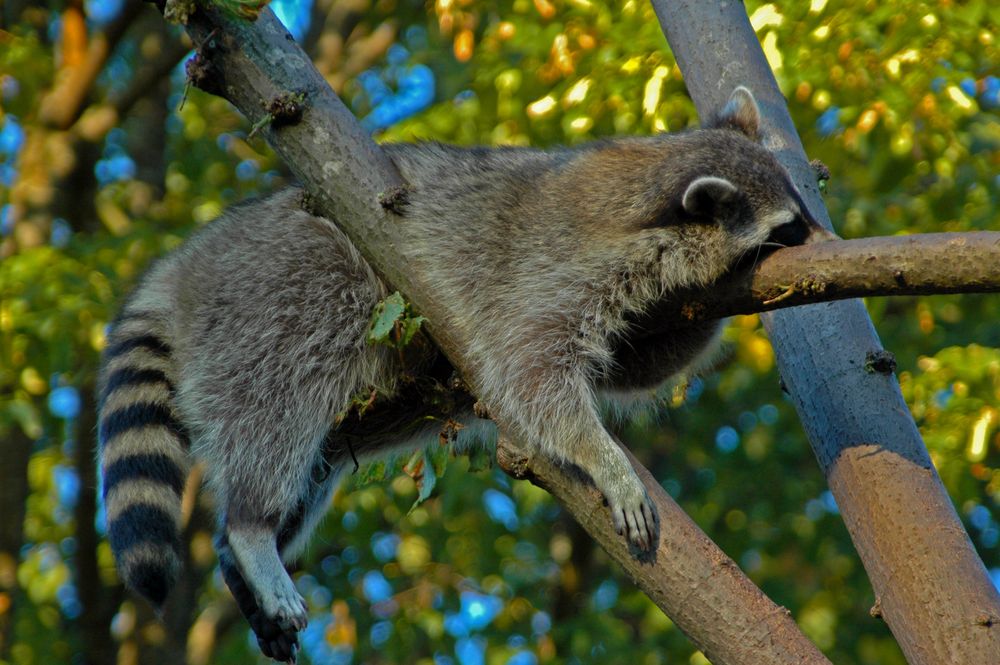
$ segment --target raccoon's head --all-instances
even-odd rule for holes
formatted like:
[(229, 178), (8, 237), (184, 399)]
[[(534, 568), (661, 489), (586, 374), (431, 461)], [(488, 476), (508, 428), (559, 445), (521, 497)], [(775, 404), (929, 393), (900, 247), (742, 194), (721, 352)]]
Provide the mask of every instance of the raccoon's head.
[(745, 258), (753, 260), (776, 248), (837, 238), (811, 217), (787, 172), (770, 151), (759, 143), (760, 116), (757, 104), (749, 90), (738, 86), (725, 107), (699, 131), (693, 132), (685, 138), (687, 165), (677, 191), (682, 193), (673, 203), (669, 222), (680, 235), (698, 243), (699, 251), (686, 253), (690, 263), (688, 268), (700, 276), (699, 282), (717, 277), (697, 268), (700, 260), (719, 268), (729, 269)]

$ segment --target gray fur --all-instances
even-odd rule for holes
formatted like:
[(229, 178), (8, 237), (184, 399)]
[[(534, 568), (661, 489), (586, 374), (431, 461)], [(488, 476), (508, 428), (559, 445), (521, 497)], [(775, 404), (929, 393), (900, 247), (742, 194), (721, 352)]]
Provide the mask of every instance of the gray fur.
[[(607, 498), (615, 526), (640, 548), (653, 547), (656, 536), (655, 514), (641, 482), (600, 421), (598, 397), (647, 392), (711, 353), (719, 327), (716, 322), (666, 330), (647, 330), (648, 312), (679, 288), (711, 284), (745, 256), (758, 253), (777, 224), (811, 224), (783, 168), (756, 140), (758, 113), (750, 92), (740, 88), (711, 128), (683, 133), (609, 140), (570, 149), (460, 148), (436, 144), (383, 146), (413, 189), (398, 226), (401, 238), (452, 314), (448, 325), (473, 361), (464, 378), (489, 408), (515, 427), (514, 436), (542, 453), (584, 469)], [(256, 598), (240, 604), (249, 618), (260, 610), (292, 643), (306, 616), (278, 556), (292, 557), (321, 515), (336, 477), (351, 463), (346, 450), (338, 450), (326, 477), (317, 480), (325, 437), (353, 395), (373, 389), (392, 395), (400, 369), (396, 354), (363, 341), (371, 310), (387, 290), (334, 223), (300, 210), (300, 192), (294, 189), (230, 209), (151, 270), (124, 309), (127, 319), (113, 330), (112, 341), (150, 333), (170, 345), (169, 359), (152, 358), (169, 373), (174, 392), (154, 398), (174, 411), (218, 499), (229, 544), (227, 581), (244, 579)], [(358, 443), (363, 457), (378, 457), (395, 448), (422, 444), (420, 436), (394, 436), (390, 424), (383, 435)], [(141, 428), (102, 443), (102, 462), (143, 447), (122, 442), (148, 431)], [(161, 506), (176, 501), (174, 494), (145, 485), (122, 495)], [(181, 444), (162, 435), (147, 437), (147, 445), (182, 459)], [(114, 363), (145, 362), (137, 353), (106, 361), (105, 379)], [(286, 648), (260, 639), (266, 654), (287, 657)], [(118, 401), (141, 400), (123, 388), (112, 395)]]

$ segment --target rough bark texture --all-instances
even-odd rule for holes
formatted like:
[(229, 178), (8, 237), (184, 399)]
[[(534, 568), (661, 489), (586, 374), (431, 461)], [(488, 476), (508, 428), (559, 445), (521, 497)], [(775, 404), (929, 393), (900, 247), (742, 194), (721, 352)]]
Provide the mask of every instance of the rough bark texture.
[[(866, 371), (866, 356), (882, 347), (863, 305), (858, 300), (777, 312), (763, 317), (778, 357), (779, 369), (873, 585), (881, 612), (911, 665), (952, 663), (994, 665), (1000, 661), (1000, 598), (960, 522), (927, 453), (891, 372)], [(686, 0), (652, 0), (699, 112), (704, 115), (721, 106), (736, 85), (749, 86), (760, 103), (766, 142), (791, 173), (814, 217), (829, 225), (829, 219), (790, 116), (741, 3)]]
[(625, 569), (635, 582), (674, 622), (714, 664), (765, 665), (830, 663), (819, 650), (803, 636), (788, 610), (773, 603), (745, 576), (736, 563), (719, 548), (692, 520), (627, 449), (623, 447), (654, 502), (661, 523), (659, 545), (649, 557), (640, 561), (615, 532), (606, 510), (598, 509), (603, 500), (601, 494), (585, 476), (564, 468), (543, 457), (528, 457), (509, 441), (501, 440), (497, 453), (499, 465), (514, 477), (527, 479), (550, 492), (586, 531), (596, 541)]
[(957, 293), (1000, 292), (1000, 232), (972, 232), (968, 233), (938, 233), (896, 237), (879, 237), (820, 243), (780, 250), (760, 261), (753, 271), (734, 274), (725, 283), (706, 292), (697, 292), (671, 301), (657, 313), (667, 325), (679, 319), (698, 320), (715, 319), (733, 315), (768, 311), (806, 304), (860, 297)]
[[(395, 227), (406, 222), (383, 207), (406, 191), (396, 171), (325, 83), (269, 10), (253, 24), (197, 14), (187, 27), (203, 55), (193, 74), (202, 86), (227, 97), (254, 123), (264, 127), (263, 134), (313, 196), (312, 207), (337, 222), (381, 276), (404, 293), (429, 322), (431, 335), (455, 366), (461, 368), (468, 360), (448, 329), (449, 303), (436, 302), (432, 288), (408, 266), (406, 245), (396, 242)], [(581, 519), (586, 518), (603, 547), (613, 552), (643, 590), (662, 601), (669, 597), (671, 617), (717, 663), (823, 663), (828, 662), (799, 631), (788, 614), (768, 600), (703, 534), (696, 535), (692, 524), (666, 502), (661, 488), (641, 467), (637, 468), (660, 503), (665, 528), (656, 560), (640, 562), (627, 554), (597, 491), (583, 491), (575, 473), (535, 458), (522, 470), (563, 497)], [(297, 123), (276, 126), (266, 121), (265, 108), (280, 95), (305, 93), (305, 110)]]

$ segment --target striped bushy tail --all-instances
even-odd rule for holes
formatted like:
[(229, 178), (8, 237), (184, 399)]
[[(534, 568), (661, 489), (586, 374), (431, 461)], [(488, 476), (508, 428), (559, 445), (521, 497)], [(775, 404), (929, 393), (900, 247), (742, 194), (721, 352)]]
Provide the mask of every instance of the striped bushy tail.
[(158, 609), (180, 574), (182, 558), (180, 533), (182, 493), (189, 468), (188, 451), (189, 443), (172, 404), (173, 390), (171, 352), (156, 316), (126, 312), (114, 325), (103, 357), (99, 401), (99, 459), (107, 519), (107, 532), (120, 575), (127, 586), (144, 596)]

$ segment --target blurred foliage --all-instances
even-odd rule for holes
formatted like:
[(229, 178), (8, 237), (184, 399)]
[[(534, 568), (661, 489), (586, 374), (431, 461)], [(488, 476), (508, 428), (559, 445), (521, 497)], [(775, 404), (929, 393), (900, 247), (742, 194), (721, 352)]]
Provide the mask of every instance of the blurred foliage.
[[(30, 444), (22, 536), (18, 552), (0, 552), (0, 626), (14, 621), (0, 660), (20, 664), (91, 662), (83, 622), (98, 598), (80, 596), (84, 575), (95, 576), (103, 596), (117, 586), (106, 543), (89, 565), (78, 547), (102, 520), (80, 521), (79, 496), (96, 482), (85, 470), (93, 454), (92, 391), (106, 324), (148, 263), (232, 203), (283, 185), (283, 167), (226, 102), (191, 89), (182, 107), (183, 74), (171, 74), (166, 127), (127, 118), (104, 136), (87, 138), (82, 121), (66, 132), (44, 126), (40, 104), (86, 45), (70, 26), (97, 32), (110, 3), (94, 1), (87, 24), (70, 21), (75, 3), (29, 4), (0, 39), (0, 440)], [(420, 473), (365, 472), (368, 482), (346, 483), (295, 578), (314, 614), (303, 640), (306, 661), (321, 663), (463, 663), (705, 662), (681, 634), (541, 491), (459, 458), (444, 466), (426, 459), (435, 494), (418, 503)], [(826, 201), (840, 233), (846, 237), (997, 228), (996, 200), (1000, 200), (1000, 81), (997, 76), (1000, 5), (986, 0), (935, 2), (815, 1), (783, 5), (746, 3), (809, 154), (831, 168)], [(340, 81), (344, 97), (382, 140), (431, 139), (464, 143), (547, 145), (692, 127), (698, 120), (654, 16), (645, 2), (597, 0), (440, 0), (429, 6), (402, 0), (357, 1), (342, 42), (321, 37), (311, 44), (321, 60), (343, 52), (346, 72), (365, 54), (370, 60), (358, 77)], [(623, 435), (674, 497), (777, 603), (789, 608), (803, 629), (836, 663), (889, 664), (904, 662), (885, 625), (868, 615), (874, 596), (793, 412), (779, 389), (772, 352), (756, 317), (738, 317), (726, 333), (732, 351), (717, 373), (692, 382), (658, 413), (624, 428)], [(900, 383), (938, 469), (987, 567), (1000, 579), (1000, 412), (1000, 301), (991, 296), (879, 299), (868, 304), (885, 344), (898, 358)], [(189, 662), (246, 663), (255, 651), (242, 620), (206, 633), (213, 611), (233, 610), (216, 572), (198, 594), (188, 646)], [(128, 33), (90, 95), (96, 103), (128, 81), (144, 53), (143, 34)], [(163, 637), (128, 600), (113, 612), (109, 635), (135, 663), (137, 635), (154, 644)], [(302, 3), (330, 27), (339, 2)], [(140, 179), (135, 162), (152, 160), (163, 166), (159, 182)], [(370, 53), (359, 47), (389, 30), (394, 48)], [(167, 135), (160, 155), (142, 146), (154, 131)], [(87, 164), (78, 140), (94, 141), (99, 159)], [(192, 537), (192, 555), (205, 557), (207, 532)], [(95, 182), (64, 177), (82, 163)], [(294, 14), (295, 2), (276, 7)]]

